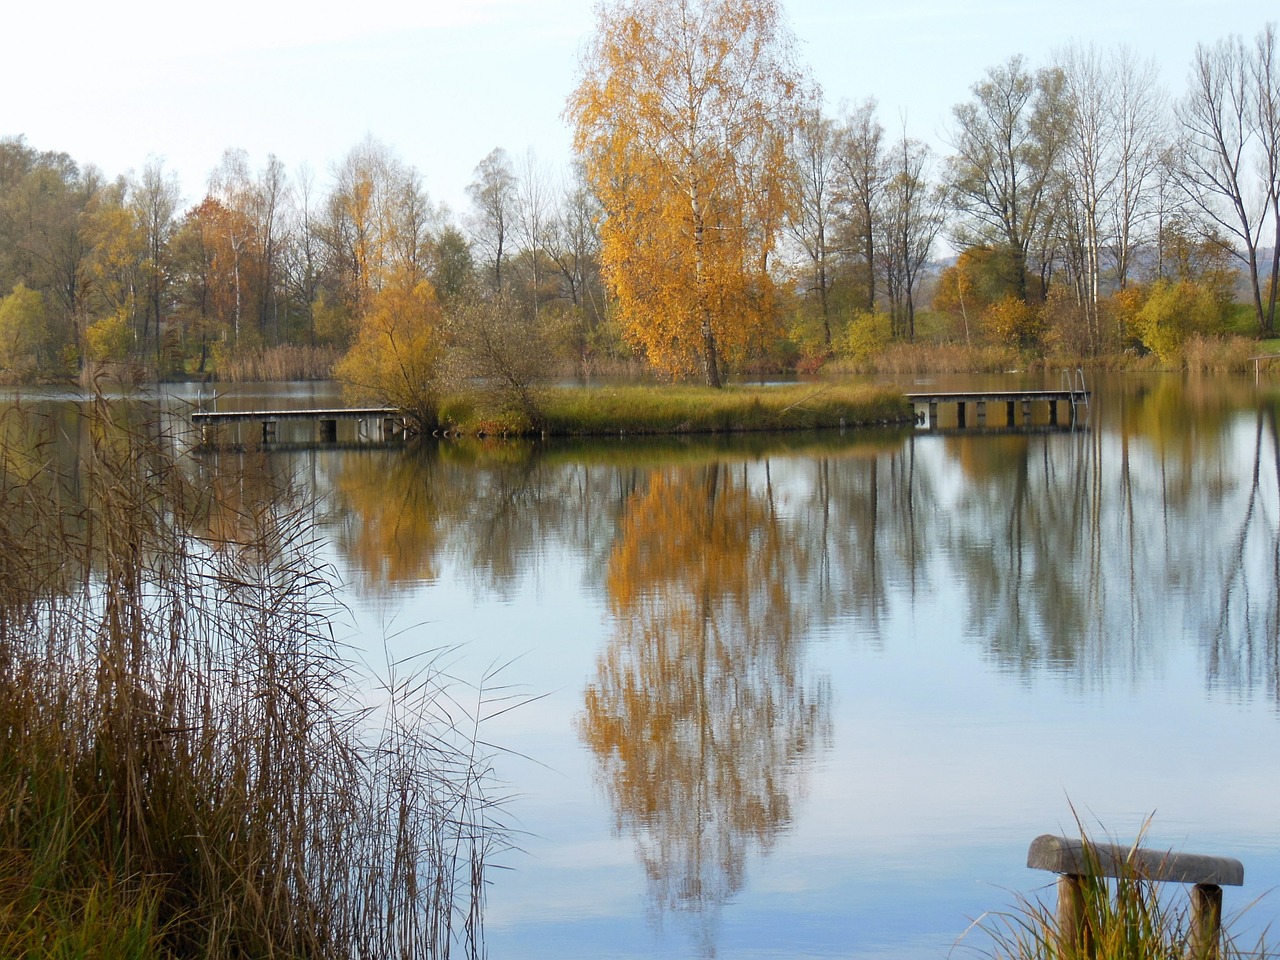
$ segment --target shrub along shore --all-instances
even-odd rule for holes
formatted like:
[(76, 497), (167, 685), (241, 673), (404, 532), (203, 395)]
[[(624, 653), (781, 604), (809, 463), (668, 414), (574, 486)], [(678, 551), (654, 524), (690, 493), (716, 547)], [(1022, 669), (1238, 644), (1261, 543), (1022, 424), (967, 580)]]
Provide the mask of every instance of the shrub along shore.
[(695, 386), (626, 386), (556, 388), (539, 391), (528, 403), (504, 405), (498, 412), (475, 398), (456, 398), (443, 403), (439, 418), (447, 432), (467, 435), (548, 436), (597, 436), (720, 433), (848, 428), (911, 423), (912, 407), (901, 393), (890, 388), (823, 383), (808, 383), (782, 386), (734, 386), (717, 389)]

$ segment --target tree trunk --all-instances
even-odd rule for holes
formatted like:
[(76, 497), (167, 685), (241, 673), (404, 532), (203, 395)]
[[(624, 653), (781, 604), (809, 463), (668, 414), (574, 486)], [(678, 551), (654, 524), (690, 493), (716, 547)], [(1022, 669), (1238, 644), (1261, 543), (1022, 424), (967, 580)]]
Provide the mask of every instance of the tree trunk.
[(703, 344), (702, 357), (704, 378), (707, 385), (719, 389), (722, 385), (719, 370), (718, 353), (710, 306), (707, 300), (706, 283), (705, 242), (703, 214), (697, 182), (690, 187), (690, 196), (694, 225), (694, 244), (696, 301)]

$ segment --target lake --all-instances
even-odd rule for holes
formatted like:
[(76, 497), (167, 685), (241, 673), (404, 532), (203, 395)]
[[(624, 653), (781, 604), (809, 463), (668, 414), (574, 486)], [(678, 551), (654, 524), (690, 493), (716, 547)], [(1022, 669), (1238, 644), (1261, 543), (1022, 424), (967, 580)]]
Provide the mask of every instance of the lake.
[[(421, 448), (318, 449), (271, 454), (316, 496), (320, 548), (343, 583), (339, 636), (374, 663), (431, 661), (450, 674), (459, 702), (481, 703), (502, 812), (516, 842), (493, 874), (486, 918), (489, 957), (942, 957), (983, 948), (969, 923), (1024, 896), (1053, 896), (1052, 876), (1025, 867), (1027, 847), (1037, 834), (1092, 832), (1128, 842), (1145, 828), (1147, 845), (1242, 859), (1247, 885), (1225, 890), (1228, 916), (1251, 904), (1240, 928), (1253, 932), (1280, 914), (1280, 672), (1280, 395), (1245, 381), (1148, 376), (1097, 382), (1086, 421), (1073, 430), (982, 436), (912, 430), (630, 442), (446, 442)], [(331, 403), (326, 386), (297, 393), (254, 387), (221, 398), (219, 407)]]

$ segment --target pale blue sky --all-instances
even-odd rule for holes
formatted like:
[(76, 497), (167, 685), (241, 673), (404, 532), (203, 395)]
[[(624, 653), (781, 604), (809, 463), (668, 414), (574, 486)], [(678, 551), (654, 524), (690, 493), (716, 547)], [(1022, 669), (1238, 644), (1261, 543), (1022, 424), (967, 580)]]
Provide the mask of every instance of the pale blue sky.
[[(256, 169), (274, 152), (292, 173), (305, 161), (323, 189), (332, 166), (369, 133), (421, 172), (431, 198), (460, 209), (475, 164), (496, 145), (521, 161), (531, 148), (543, 165), (558, 170), (567, 162), (569, 134), (560, 114), (575, 77), (578, 50), (594, 25), (593, 0), (315, 0), (306, 4), (276, 0), (231, 0), (201, 7), (164, 0), (66, 0), (60, 3), (29, 3), (6, 15), (6, 56), (0, 59), (0, 135), (24, 134), (37, 149), (60, 149), (113, 175), (139, 169), (154, 154), (180, 175), (187, 201), (194, 201), (225, 148), (244, 148)], [(987, 68), (1021, 52), (1036, 66), (1071, 38), (1106, 48), (1123, 43), (1141, 56), (1155, 58), (1172, 93), (1180, 92), (1197, 41), (1211, 42), (1233, 32), (1252, 37), (1280, 8), (1259, 0), (1139, 0), (1119, 3), (1088, 0), (1055, 3), (793, 0), (783, 3), (805, 61), (832, 106), (874, 96), (884, 125), (894, 130), (905, 113), (908, 133), (942, 146), (951, 110)]]

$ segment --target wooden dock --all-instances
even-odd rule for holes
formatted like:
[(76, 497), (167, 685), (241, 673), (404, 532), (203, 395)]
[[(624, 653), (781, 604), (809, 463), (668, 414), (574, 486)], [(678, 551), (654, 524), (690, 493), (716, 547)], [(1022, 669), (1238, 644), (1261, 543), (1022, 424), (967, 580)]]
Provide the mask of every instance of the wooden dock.
[(357, 436), (369, 442), (390, 442), (404, 439), (406, 435), (406, 418), (400, 409), (388, 407), (352, 408), (222, 411), (201, 411), (190, 414), (192, 424), (200, 428), (201, 445), (217, 446), (221, 441), (219, 426), (249, 423), (259, 424), (261, 444), (275, 443), (279, 436), (278, 425), (283, 422), (310, 422), (316, 425), (315, 442), (332, 444), (338, 441), (338, 422), (343, 421), (355, 421)]
[(1058, 390), (1005, 390), (911, 393), (905, 395), (916, 406), (927, 406), (927, 426), (933, 431), (939, 427), (939, 405), (952, 404), (956, 405), (957, 427), (964, 430), (968, 422), (968, 406), (974, 406), (977, 427), (986, 427), (988, 404), (1004, 405), (1006, 427), (1029, 426), (1032, 422), (1033, 404), (1047, 404), (1049, 427), (1063, 426), (1059, 416), (1060, 408), (1065, 404), (1066, 414), (1065, 426), (1076, 425), (1081, 407), (1087, 407), (1090, 394), (1088, 390), (1066, 388)]

